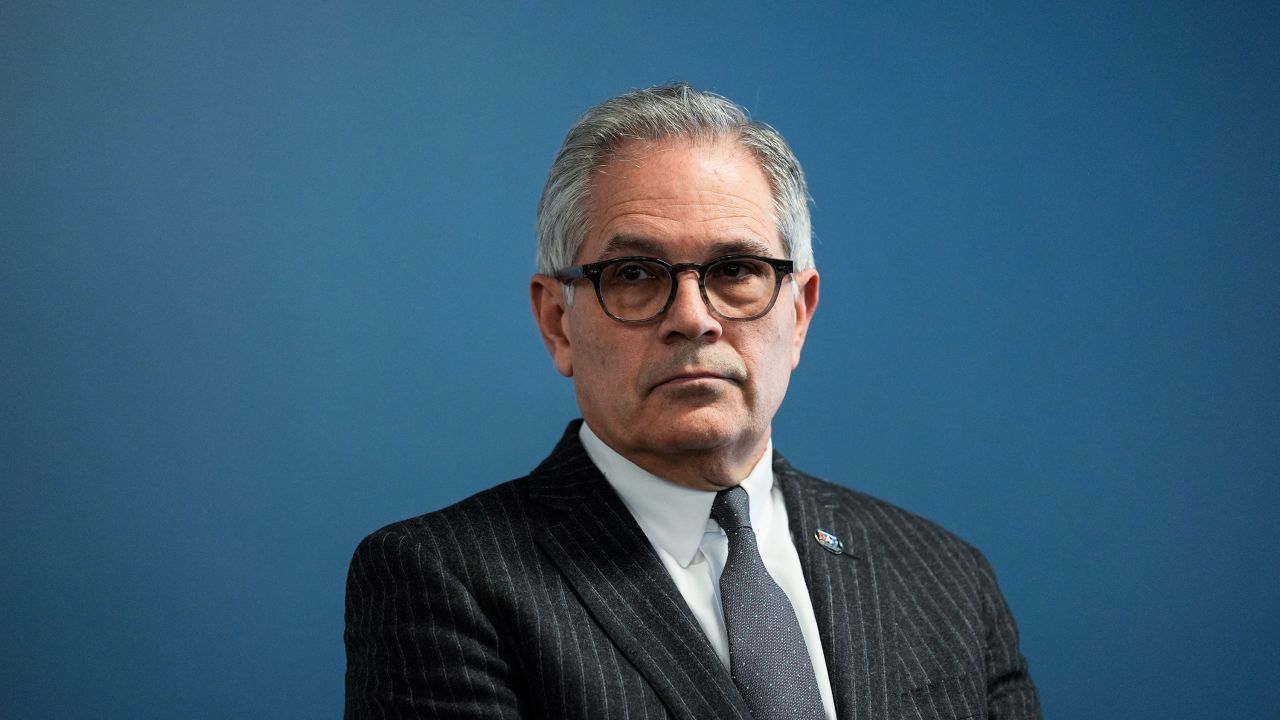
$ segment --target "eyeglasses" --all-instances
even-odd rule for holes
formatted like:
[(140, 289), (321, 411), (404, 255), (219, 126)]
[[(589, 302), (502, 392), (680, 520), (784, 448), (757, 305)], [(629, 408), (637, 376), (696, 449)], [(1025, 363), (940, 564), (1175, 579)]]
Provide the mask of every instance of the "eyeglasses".
[(600, 306), (609, 317), (624, 323), (640, 323), (650, 321), (666, 312), (676, 297), (679, 273), (697, 272), (699, 288), (704, 302), (713, 313), (727, 320), (755, 320), (767, 314), (775, 304), (783, 277), (793, 272), (793, 261), (749, 255), (732, 255), (715, 259), (705, 264), (687, 263), (673, 264), (651, 257), (623, 257), (572, 267), (555, 273), (554, 277), (568, 285), (582, 279), (592, 280)]

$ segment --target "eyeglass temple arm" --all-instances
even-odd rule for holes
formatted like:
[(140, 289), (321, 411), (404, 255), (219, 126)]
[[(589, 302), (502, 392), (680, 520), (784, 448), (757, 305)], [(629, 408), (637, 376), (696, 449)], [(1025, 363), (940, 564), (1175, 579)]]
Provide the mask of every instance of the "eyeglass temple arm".
[(573, 266), (573, 267), (562, 269), (552, 274), (553, 277), (566, 283), (570, 283), (587, 277), (583, 266)]

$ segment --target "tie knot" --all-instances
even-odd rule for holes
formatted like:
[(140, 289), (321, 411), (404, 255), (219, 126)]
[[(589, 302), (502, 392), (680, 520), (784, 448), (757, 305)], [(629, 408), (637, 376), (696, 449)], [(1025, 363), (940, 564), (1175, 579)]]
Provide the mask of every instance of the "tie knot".
[(717, 492), (711, 511), (711, 515), (725, 532), (730, 532), (742, 527), (751, 527), (749, 508), (749, 497), (747, 491), (739, 486)]

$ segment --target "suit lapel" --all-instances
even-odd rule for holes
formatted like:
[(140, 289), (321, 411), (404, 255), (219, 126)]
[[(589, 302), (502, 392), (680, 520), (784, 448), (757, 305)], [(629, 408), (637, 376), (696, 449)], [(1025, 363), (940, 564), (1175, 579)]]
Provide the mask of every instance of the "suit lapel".
[(633, 517), (581, 447), (575, 421), (550, 457), (531, 475), (531, 498), (564, 512), (561, 519), (538, 533), (537, 541), (605, 633), (646, 679), (674, 716), (691, 720), (710, 718), (749, 718), (749, 713), (737, 689), (705, 637), (675, 585)]
[[(774, 471), (786, 501), (790, 528), (805, 577), (823, 645), (838, 718), (875, 718), (895, 716), (897, 702), (892, 643), (894, 621), (890, 596), (890, 581), (884, 570), (875, 537), (835, 489), (795, 471), (781, 455), (775, 454)], [(823, 548), (813, 537), (819, 528), (840, 538), (844, 553), (837, 555)]]

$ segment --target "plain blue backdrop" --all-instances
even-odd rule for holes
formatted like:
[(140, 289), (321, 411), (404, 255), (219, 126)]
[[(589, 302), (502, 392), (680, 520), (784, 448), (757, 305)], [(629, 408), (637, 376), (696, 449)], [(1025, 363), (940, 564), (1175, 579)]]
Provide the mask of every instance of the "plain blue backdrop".
[(1280, 718), (1280, 568), (1275, 514), (1280, 504), (1280, 13), (1274, 3), (649, 3), (603, 9), (592, 3), (14, 3), (0, 5), (0, 680), (3, 718), (317, 718), (341, 714), (343, 590), (348, 557), (361, 536), (388, 522), (437, 508), (534, 467), (576, 412), (570, 385), (553, 371), (527, 309), (535, 205), (546, 170), (569, 123), (589, 105), (628, 89), (680, 78), (729, 96), (788, 136), (810, 177), (823, 297), (803, 360), (775, 426), (776, 443), (800, 468), (889, 499), (943, 523), (988, 552), (1015, 612), (1051, 718)]

